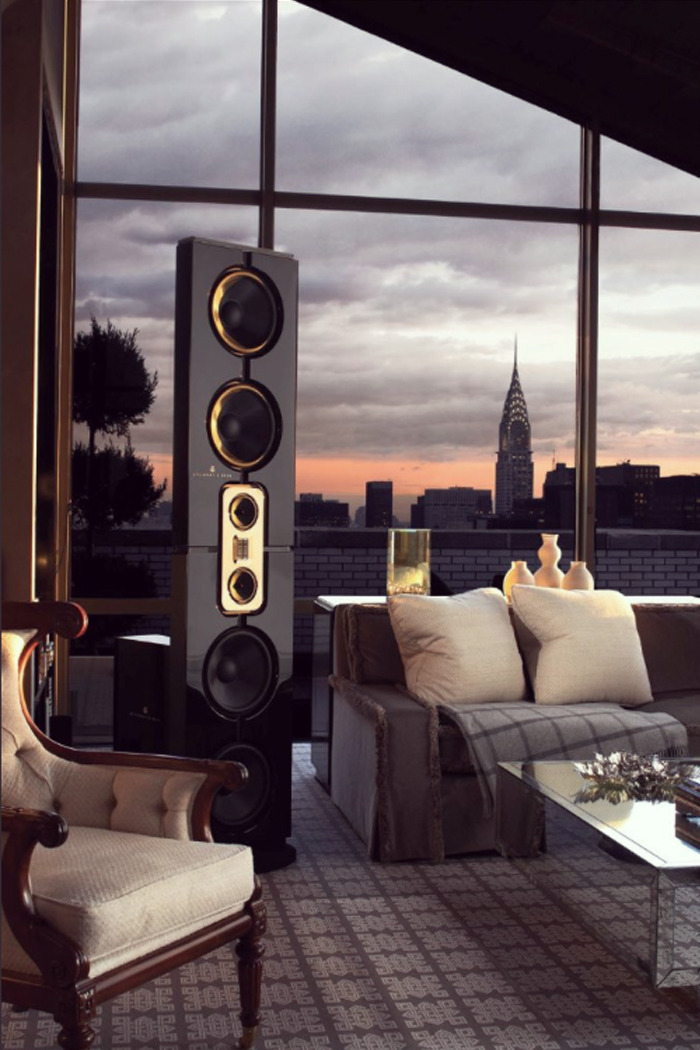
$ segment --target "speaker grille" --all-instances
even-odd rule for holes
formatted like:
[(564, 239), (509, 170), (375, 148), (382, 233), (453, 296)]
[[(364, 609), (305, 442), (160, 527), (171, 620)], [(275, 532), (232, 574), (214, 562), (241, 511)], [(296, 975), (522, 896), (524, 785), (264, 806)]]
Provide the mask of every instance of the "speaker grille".
[(212, 806), (212, 816), (215, 830), (217, 825), (227, 830), (237, 829), (243, 832), (252, 830), (261, 815), (270, 804), (272, 792), (272, 778), (269, 763), (264, 754), (254, 745), (243, 743), (237, 743), (228, 746), (216, 755), (216, 759), (240, 762), (248, 771), (248, 780), (241, 790), (233, 792), (221, 791), (215, 796)]
[(259, 356), (269, 351), (277, 340), (283, 322), (281, 301), (274, 286), (259, 273), (243, 267), (231, 267), (220, 275), (213, 287), (210, 296), (210, 320), (217, 337), (227, 350), (239, 356)]
[(275, 455), (281, 438), (282, 424), (277, 403), (269, 391), (260, 384), (235, 379), (221, 388), (215, 395), (210, 406), (208, 417), (209, 438), (216, 453), (223, 462), (237, 470), (253, 470), (266, 464)]
[(279, 673), (279, 665), (276, 650), (266, 635), (253, 627), (236, 627), (218, 636), (209, 648), (202, 669), (202, 680), (206, 698), (217, 713), (226, 718), (236, 718), (253, 712), (258, 713), (266, 706), (276, 689)]

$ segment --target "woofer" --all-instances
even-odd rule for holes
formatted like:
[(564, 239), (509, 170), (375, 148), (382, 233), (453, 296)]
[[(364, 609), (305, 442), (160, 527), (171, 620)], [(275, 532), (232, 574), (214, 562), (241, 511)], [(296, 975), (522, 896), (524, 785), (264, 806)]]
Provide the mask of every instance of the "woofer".
[(208, 430), (212, 447), (225, 464), (238, 470), (251, 470), (261, 467), (273, 457), (279, 445), (282, 429), (282, 422), (277, 404), (271, 393), (260, 384), (250, 381), (234, 380), (218, 390), (211, 403), (208, 415)]
[(220, 275), (212, 289), (210, 300), (210, 321), (219, 341), (231, 352), (239, 356), (258, 356), (268, 352), (275, 344), (283, 322), (281, 302), (274, 286), (261, 275), (244, 267), (232, 267)]
[(236, 829), (247, 831), (254, 827), (261, 814), (269, 806), (272, 792), (272, 778), (269, 762), (263, 753), (254, 745), (243, 743), (237, 743), (228, 746), (216, 755), (216, 759), (240, 762), (248, 770), (248, 778), (245, 785), (241, 790), (233, 792), (220, 791), (215, 797), (212, 806), (212, 816), (215, 829), (217, 824), (225, 830)]
[(205, 696), (216, 712), (226, 718), (234, 718), (262, 711), (272, 697), (277, 686), (279, 671), (276, 651), (267, 636), (257, 629), (248, 626), (234, 628), (218, 636), (210, 647), (205, 658), (202, 670), (202, 678)]

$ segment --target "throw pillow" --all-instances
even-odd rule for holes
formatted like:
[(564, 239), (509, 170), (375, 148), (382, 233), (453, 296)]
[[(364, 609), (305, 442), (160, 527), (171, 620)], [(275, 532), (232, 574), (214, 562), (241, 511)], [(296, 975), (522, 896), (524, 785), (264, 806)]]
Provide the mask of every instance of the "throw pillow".
[(404, 667), (407, 689), (417, 697), (429, 703), (461, 704), (526, 700), (526, 687), (522, 663), (510, 621), (507, 603), (502, 593), (493, 587), (451, 596), (422, 596), (405, 594), (388, 597), (388, 606), (392, 624)]
[(525, 657), (536, 702), (542, 704), (567, 704), (583, 702), (614, 702), (626, 707), (635, 707), (652, 701), (652, 694), (632, 605), (626, 597), (615, 591), (573, 591), (517, 585), (510, 592), (516, 626)]

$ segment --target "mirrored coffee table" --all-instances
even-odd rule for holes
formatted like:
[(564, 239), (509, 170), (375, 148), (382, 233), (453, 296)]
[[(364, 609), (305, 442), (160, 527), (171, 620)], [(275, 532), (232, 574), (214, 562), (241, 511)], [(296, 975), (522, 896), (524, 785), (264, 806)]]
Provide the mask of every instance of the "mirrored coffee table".
[[(676, 808), (673, 801), (580, 802), (576, 797), (587, 784), (572, 762), (568, 761), (500, 763), (497, 799), (498, 842), (501, 853), (518, 861), (527, 875), (622, 957), (645, 971), (656, 988), (700, 985), (700, 849), (676, 836)], [(698, 768), (699, 760), (688, 760), (688, 773)], [(523, 836), (523, 823), (529, 828)]]

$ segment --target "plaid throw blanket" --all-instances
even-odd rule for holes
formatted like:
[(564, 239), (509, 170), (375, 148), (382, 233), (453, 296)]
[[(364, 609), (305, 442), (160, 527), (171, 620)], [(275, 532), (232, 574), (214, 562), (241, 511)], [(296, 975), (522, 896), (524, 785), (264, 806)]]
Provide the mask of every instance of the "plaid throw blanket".
[(440, 709), (461, 729), (481, 785), (486, 817), (493, 812), (498, 763), (506, 761), (530, 761), (562, 758), (574, 760), (591, 759), (597, 753), (607, 755), (615, 751), (628, 751), (642, 755), (656, 754), (667, 758), (683, 756), (687, 750), (687, 731), (683, 724), (665, 713), (649, 713), (621, 708), (614, 704), (592, 703), (538, 706), (532, 702), (460, 705), (440, 705)]

